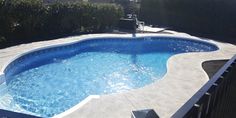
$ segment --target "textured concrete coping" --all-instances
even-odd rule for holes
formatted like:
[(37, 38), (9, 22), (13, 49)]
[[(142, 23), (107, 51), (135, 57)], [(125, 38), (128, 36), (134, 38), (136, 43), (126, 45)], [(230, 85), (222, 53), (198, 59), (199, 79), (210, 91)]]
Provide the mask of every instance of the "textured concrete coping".
[[(131, 110), (150, 109), (148, 108), (154, 109), (161, 118), (169, 117), (177, 111), (187, 100), (207, 82), (209, 78), (202, 68), (202, 62), (210, 60), (229, 59), (236, 53), (236, 46), (231, 44), (218, 42), (211, 40), (206, 40), (191, 36), (187, 34), (174, 32), (175, 31), (167, 31), (173, 34), (136, 34), (135, 37), (144, 36), (164, 36), (192, 38), (197, 40), (206, 41), (215, 44), (219, 47), (219, 50), (211, 52), (204, 52), (184, 53), (175, 55), (170, 58), (167, 63), (167, 73), (162, 79), (158, 80), (153, 83), (141, 88), (132, 90), (126, 92), (120, 93), (116, 93), (107, 95), (95, 96), (96, 97), (91, 96), (86, 99), (86, 102), (81, 103), (75, 106), (67, 111), (54, 117), (77, 118), (79, 117), (84, 118), (131, 118)], [(31, 50), (47, 46), (68, 43), (88, 38), (103, 37), (133, 37), (133, 34), (89, 34), (91, 35), (86, 35), (64, 38), (54, 40), (37, 42), (15, 46), (3, 49), (0, 50), (0, 73), (3, 73), (3, 67), (13, 59), (23, 53)]]

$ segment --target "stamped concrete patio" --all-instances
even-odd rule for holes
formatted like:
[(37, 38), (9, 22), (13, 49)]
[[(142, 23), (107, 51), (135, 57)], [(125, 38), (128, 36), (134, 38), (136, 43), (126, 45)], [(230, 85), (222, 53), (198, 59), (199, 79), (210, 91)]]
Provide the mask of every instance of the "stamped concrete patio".
[[(203, 40), (217, 45), (220, 49), (216, 51), (210, 52), (204, 52), (188, 53), (178, 54), (173, 56), (168, 60), (167, 67), (168, 71), (166, 75), (161, 79), (153, 83), (142, 88), (137, 89), (126, 92), (107, 95), (103, 95), (94, 97), (88, 97), (85, 102), (83, 102), (77, 105), (65, 112), (54, 117), (77, 118), (79, 117), (84, 118), (130, 118), (132, 109), (133, 110), (145, 109), (149, 108), (154, 109), (161, 118), (165, 118), (169, 117), (177, 111), (187, 100), (207, 82), (209, 78), (205, 72), (202, 68), (202, 62), (210, 60), (215, 60), (230, 59), (236, 52), (236, 46), (231, 44), (218, 42), (211, 40), (206, 40), (191, 36), (187, 34), (169, 31), (170, 34), (136, 34), (137, 37), (142, 36), (168, 36), (187, 37), (194, 38), (198, 40)], [(3, 49), (0, 50), (0, 75), (3, 74), (3, 70), (6, 64), (19, 55), (30, 50), (39, 48), (51, 45), (63, 44), (85, 39), (91, 37), (132, 37), (132, 34), (90, 34), (92, 35), (87, 35), (64, 38), (54, 40), (37, 42), (15, 46)]]

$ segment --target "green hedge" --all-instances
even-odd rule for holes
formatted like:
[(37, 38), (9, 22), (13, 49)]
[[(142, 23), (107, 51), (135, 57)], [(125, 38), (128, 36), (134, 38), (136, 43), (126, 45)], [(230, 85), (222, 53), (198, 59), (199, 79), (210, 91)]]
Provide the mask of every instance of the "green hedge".
[(39, 38), (63, 36), (67, 35), (76, 34), (86, 33), (101, 32), (111, 29), (117, 24), (119, 18), (123, 16), (123, 10), (121, 7), (114, 4), (95, 4), (78, 2), (76, 3), (61, 3), (45, 4), (40, 0), (0, 0), (0, 35), (4, 37), (8, 40), (12, 40), (12, 42), (25, 42), (25, 41)]
[(145, 23), (154, 25), (158, 25), (164, 27), (168, 27), (186, 32), (188, 32), (201, 35), (206, 36), (210, 35), (216, 37), (232, 37), (236, 38), (236, 9), (235, 11), (236, 1), (234, 0), (142, 0), (141, 5), (140, 18), (145, 21)]

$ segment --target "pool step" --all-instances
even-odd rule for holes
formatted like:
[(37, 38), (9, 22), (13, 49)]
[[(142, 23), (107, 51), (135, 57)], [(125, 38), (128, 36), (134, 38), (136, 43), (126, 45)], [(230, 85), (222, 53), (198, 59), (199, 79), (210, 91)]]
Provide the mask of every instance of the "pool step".
[(1, 84), (0, 85), (0, 99), (6, 94), (8, 90), (7, 87), (7, 86), (5, 82)]
[(28, 111), (27, 111), (19, 106), (14, 100), (13, 98), (8, 91), (8, 88), (5, 81), (4, 83), (0, 84), (0, 109), (2, 109), (12, 111), (23, 113), (34, 115), (37, 115), (33, 113), (32, 113)]

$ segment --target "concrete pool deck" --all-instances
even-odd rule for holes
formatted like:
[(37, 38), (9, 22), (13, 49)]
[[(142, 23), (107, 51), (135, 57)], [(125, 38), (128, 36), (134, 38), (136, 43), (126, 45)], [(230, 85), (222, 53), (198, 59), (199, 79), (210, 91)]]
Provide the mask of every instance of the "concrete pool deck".
[[(236, 46), (231, 44), (218, 42), (211, 40), (207, 40), (197, 39), (200, 40), (210, 42), (217, 45), (220, 49), (216, 51), (210, 52), (202, 52), (188, 53), (178, 54), (173, 56), (168, 60), (167, 67), (167, 72), (165, 76), (161, 79), (153, 83), (142, 88), (132, 90), (125, 92), (106, 95), (102, 95), (96, 98), (90, 97), (87, 102), (77, 105), (71, 109), (55, 117), (75, 118), (79, 117), (84, 118), (130, 118), (132, 110), (148, 109), (150, 108), (155, 110), (158, 115), (162, 118), (166, 118), (170, 117), (197, 91), (207, 82), (209, 78), (205, 72), (202, 68), (202, 62), (210, 60), (215, 60), (230, 59), (236, 52)], [(88, 38), (95, 37), (132, 37), (134, 34), (90, 34), (92, 35), (87, 35), (72, 37), (58, 39), (54, 40), (37, 42), (15, 46), (3, 49), (0, 49), (0, 75), (3, 74), (3, 69), (6, 64), (19, 55), (30, 50), (52, 45), (68, 43)], [(193, 37), (187, 34), (169, 31), (170, 34), (136, 34), (136, 36), (172, 36), (192, 38), (196, 39), (196, 37)]]

